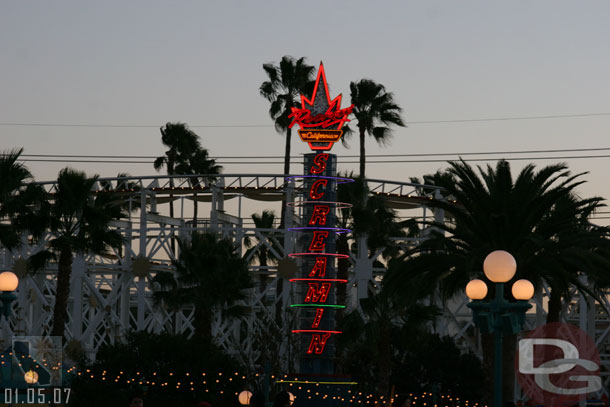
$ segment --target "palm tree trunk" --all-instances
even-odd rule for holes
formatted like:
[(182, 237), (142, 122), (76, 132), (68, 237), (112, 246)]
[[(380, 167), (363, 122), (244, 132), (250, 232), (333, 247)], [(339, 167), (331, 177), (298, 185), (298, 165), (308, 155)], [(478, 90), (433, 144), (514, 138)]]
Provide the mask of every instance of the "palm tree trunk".
[[(259, 263), (261, 267), (266, 267), (267, 265), (267, 254), (265, 249), (261, 247), (261, 248), (259, 252)], [(260, 287), (259, 289), (261, 293), (265, 290), (267, 282), (267, 275), (265, 274), (266, 270), (264, 272), (261, 268), (260, 281)]]
[(72, 252), (68, 249), (62, 249), (59, 256), (57, 282), (55, 305), (53, 313), (53, 326), (51, 332), (51, 336), (55, 336), (64, 337), (64, 331), (67, 318), (67, 307), (70, 291), (70, 280), (72, 269), (72, 265), (73, 257)]
[(291, 128), (288, 128), (286, 132), (285, 156), (284, 159), (284, 174), (288, 174), (290, 173), (290, 169), (291, 141)]
[[(289, 127), (286, 132), (285, 156), (284, 159), (284, 167), (283, 174), (290, 174), (290, 165), (291, 143), (291, 130)], [(283, 230), (285, 223), (285, 214), (286, 204), (285, 194), (282, 200), (280, 218), (280, 223), (279, 228)], [(287, 182), (284, 181), (284, 188), (286, 188)]]
[[(282, 324), (282, 317), (283, 305), (281, 299), (280, 301), (283, 291), (283, 279), (278, 275), (276, 286), (276, 321), (280, 327)], [(291, 130), (289, 127), (286, 132), (285, 156), (284, 159), (284, 175), (290, 174), (291, 136)], [(286, 222), (285, 216), (286, 208), (286, 196), (284, 193), (281, 206), (281, 213), (279, 229), (284, 229)], [(284, 181), (284, 190), (286, 189), (287, 183)]]
[(197, 226), (198, 209), (198, 205), (197, 196), (198, 196), (196, 192), (194, 192), (193, 197), (194, 210), (193, 215), (193, 227), (196, 228)]
[(212, 323), (211, 312), (203, 307), (196, 305), (194, 312), (194, 318), (193, 322), (194, 328), (194, 337), (199, 340), (208, 341), (212, 341)]
[(365, 162), (366, 158), (365, 147), (365, 132), (364, 128), (359, 128), (360, 135), (360, 176), (363, 180), (365, 176)]
[[(349, 258), (340, 258), (337, 262), (337, 278), (348, 280)], [(337, 254), (342, 254), (349, 255), (349, 242), (347, 236), (339, 235), (336, 241)], [(336, 288), (336, 294), (337, 304), (342, 305), (347, 305), (347, 284), (339, 283)], [(344, 373), (344, 364), (345, 366), (343, 351), (342, 347), (336, 347), (336, 367), (337, 373)], [(337, 328), (341, 328), (345, 315), (344, 309), (335, 309), (335, 322)]]
[(391, 340), (390, 327), (384, 324), (380, 328), (378, 347), (379, 362), (378, 363), (379, 370), (378, 389), (379, 393), (386, 397), (389, 395), (389, 389), (391, 370)]
[[(348, 258), (340, 258), (337, 262), (337, 278), (347, 280), (348, 278), (348, 272), (350, 263)], [(337, 254), (349, 255), (349, 242), (347, 236), (343, 235), (338, 235), (336, 242)], [(342, 305), (347, 305), (347, 284), (341, 283), (337, 285), (336, 292), (337, 304)], [(341, 323), (344, 317), (344, 309), (336, 309), (336, 321), (338, 327)]]
[(561, 295), (557, 294), (556, 291), (551, 289), (548, 305), (548, 309), (546, 322), (549, 323), (555, 322), (559, 322), (562, 306), (562, 302)]
[[(173, 194), (171, 192), (169, 196), (170, 200), (170, 217), (173, 219), (174, 215)], [(174, 238), (172, 233), (171, 246), (171, 250), (173, 255), (175, 256), (176, 252), (175, 248), (176, 244), (175, 238)], [(173, 167), (173, 162), (168, 162), (167, 169), (168, 167), (168, 175), (172, 176), (174, 172)], [(174, 185), (174, 179), (171, 177), (169, 181), (170, 187), (173, 191)], [(172, 225), (171, 229), (173, 233), (174, 227)]]

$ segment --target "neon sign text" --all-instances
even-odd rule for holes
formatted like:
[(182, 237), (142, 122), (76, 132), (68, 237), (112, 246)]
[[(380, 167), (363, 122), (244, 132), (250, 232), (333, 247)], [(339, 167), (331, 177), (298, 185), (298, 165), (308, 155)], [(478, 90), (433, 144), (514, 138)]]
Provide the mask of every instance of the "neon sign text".
[(322, 251), (324, 250), (326, 245), (325, 240), (329, 235), (329, 231), (323, 230), (325, 231), (314, 231), (313, 233), (313, 237), (311, 243), (309, 247), (309, 251), (314, 252), (318, 251)]
[(316, 257), (316, 261), (310, 273), (309, 272), (309, 277), (324, 277), (326, 273), (327, 259), (326, 257)]
[(317, 179), (312, 185), (309, 192), (309, 195), (311, 199), (317, 200), (323, 197), (325, 193), (323, 192), (319, 192), (319, 189), (321, 186), (326, 187), (328, 184), (328, 179)]
[(313, 353), (318, 354), (322, 354), (324, 350), (327, 341), (330, 337), (332, 333), (328, 332), (323, 334), (313, 334), (310, 343), (309, 347), (306, 354), (311, 354)]
[(353, 112), (353, 105), (346, 108), (333, 111), (334, 106), (330, 107), (327, 112), (313, 116), (311, 114), (311, 110), (307, 108), (292, 108), (292, 112), (288, 117), (293, 119), (290, 127), (297, 123), (303, 128), (310, 127), (317, 127), (326, 128), (337, 124), (341, 125), (350, 120), (346, 117)]
[(305, 303), (314, 302), (318, 302), (325, 303), (327, 300), (329, 293), (330, 293), (331, 283), (308, 283), (309, 288), (306, 296), (304, 300)]
[(312, 215), (308, 223), (310, 225), (326, 225), (327, 216), (329, 213), (331, 208), (327, 205), (315, 205), (313, 211)]
[(316, 310), (316, 314), (313, 321), (311, 328), (314, 329), (319, 327), (322, 317), (324, 313), (324, 309), (322, 308), (317, 308)]
[(318, 175), (324, 172), (327, 166), (327, 161), (329, 157), (329, 153), (318, 153), (314, 158), (314, 164), (310, 169), (310, 173)]

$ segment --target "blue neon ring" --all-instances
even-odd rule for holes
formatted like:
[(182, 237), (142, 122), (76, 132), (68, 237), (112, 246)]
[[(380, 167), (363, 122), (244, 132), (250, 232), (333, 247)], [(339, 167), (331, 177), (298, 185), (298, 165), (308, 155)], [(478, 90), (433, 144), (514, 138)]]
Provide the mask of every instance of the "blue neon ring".
[(329, 227), (295, 227), (291, 228), (288, 228), (289, 231), (307, 231), (312, 230), (310, 231), (319, 230), (329, 230), (334, 231), (339, 234), (342, 233), (348, 233), (352, 231), (353, 230), (345, 228)]
[(338, 177), (323, 176), (313, 175), (299, 175), (297, 176), (291, 176), (285, 177), (285, 180), (297, 179), (308, 178), (316, 178), (325, 179), (336, 180), (338, 184), (348, 183), (355, 182), (355, 180), (350, 178)]
[(353, 207), (353, 204), (348, 203), (344, 202), (330, 201), (316, 201), (314, 200), (306, 201), (300, 200), (302, 201), (289, 202), (285, 204), (288, 206), (293, 207), (297, 207), (304, 206), (308, 204), (317, 205), (317, 204), (321, 204), (334, 205), (336, 210), (337, 209), (344, 209)]

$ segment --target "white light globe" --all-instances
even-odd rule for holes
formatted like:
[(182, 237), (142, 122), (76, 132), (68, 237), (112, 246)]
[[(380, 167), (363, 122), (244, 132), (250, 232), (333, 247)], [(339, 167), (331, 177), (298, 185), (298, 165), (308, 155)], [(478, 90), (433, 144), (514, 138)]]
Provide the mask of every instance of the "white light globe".
[(0, 291), (8, 292), (17, 290), (19, 280), (17, 276), (13, 272), (9, 271), (4, 272), (0, 273)]
[(466, 287), (466, 294), (470, 299), (475, 300), (481, 300), (485, 298), (488, 292), (487, 284), (482, 280), (478, 279), (474, 279), (469, 282)]
[(39, 376), (37, 372), (32, 370), (28, 370), (24, 375), (24, 379), (26, 383), (31, 384), (35, 384), (37, 381), (38, 383)]
[(520, 279), (515, 282), (512, 287), (512, 293), (514, 298), (518, 300), (530, 300), (534, 295), (534, 287), (532, 283), (528, 280), (524, 279)]
[(250, 399), (252, 395), (252, 393), (251, 392), (247, 390), (243, 390), (243, 391), (239, 393), (238, 398), (240, 404), (243, 405), (249, 405), (250, 403)]
[(497, 283), (503, 283), (509, 281), (515, 275), (517, 266), (514, 257), (508, 252), (501, 250), (497, 250), (492, 252), (485, 258), (483, 266), (484, 272), (487, 278), (491, 281)]

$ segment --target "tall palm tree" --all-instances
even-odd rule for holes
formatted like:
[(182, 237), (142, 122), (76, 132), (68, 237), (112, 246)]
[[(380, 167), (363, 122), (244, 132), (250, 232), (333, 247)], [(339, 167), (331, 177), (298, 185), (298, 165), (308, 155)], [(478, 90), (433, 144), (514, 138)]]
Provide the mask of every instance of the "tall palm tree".
[(426, 325), (439, 315), (438, 309), (434, 306), (423, 305), (418, 300), (422, 297), (412, 288), (401, 298), (394, 297), (384, 290), (368, 298), (361, 300), (361, 310), (356, 310), (347, 315), (340, 327), (344, 333), (338, 337), (338, 346), (345, 349), (342, 353), (342, 364), (346, 365), (347, 369), (356, 371), (370, 380), (375, 380), (377, 392), (385, 397), (390, 395), (390, 380), (395, 362), (395, 355), (405, 347), (404, 338), (418, 336), (427, 331)]
[[(386, 91), (384, 86), (369, 79), (363, 79), (359, 81), (350, 83), (351, 98), (351, 102), (354, 106), (353, 112), (354, 117), (357, 122), (356, 126), (358, 129), (360, 145), (360, 165), (359, 176), (365, 179), (365, 164), (366, 160), (365, 145), (365, 138), (366, 134), (373, 137), (379, 144), (387, 144), (392, 134), (392, 125), (404, 127), (405, 125), (401, 117), (402, 109), (396, 104), (392, 93)], [(349, 131), (346, 136), (350, 135)]]
[[(164, 127), (160, 129), (162, 137), (161, 138), (163, 145), (169, 148), (164, 155), (156, 158), (153, 164), (154, 168), (158, 171), (165, 165), (168, 175), (175, 175), (179, 173), (176, 169), (183, 169), (189, 166), (190, 159), (201, 147), (198, 137), (194, 132), (190, 130), (186, 124), (182, 123), (168, 123)], [(170, 193), (170, 217), (174, 217), (173, 193)], [(174, 256), (176, 252), (175, 239), (171, 238), (171, 251)], [(170, 189), (174, 187), (174, 179), (170, 177), (169, 182)]]
[[(284, 56), (277, 66), (272, 63), (263, 64), (263, 68), (269, 80), (263, 82), (259, 88), (259, 93), (271, 103), (269, 111), (270, 116), (274, 121), (275, 127), (277, 132), (286, 134), (284, 162), (284, 174), (290, 174), (291, 137), (292, 131), (289, 126), (291, 122), (289, 118), (291, 108), (300, 106), (301, 94), (310, 96), (313, 90), (314, 82), (313, 76), (315, 68), (305, 63), (304, 57), (297, 60), (290, 56)], [(280, 229), (285, 228), (286, 201), (283, 197), (280, 212)], [(283, 279), (277, 278), (276, 296), (280, 297), (283, 292)], [(277, 312), (278, 323), (281, 317), (281, 312)]]
[(563, 299), (569, 298), (569, 285), (573, 284), (585, 292), (593, 294), (591, 287), (581, 283), (578, 275), (587, 275), (590, 281), (600, 285), (609, 284), (605, 271), (610, 267), (610, 259), (604, 255), (610, 250), (609, 230), (591, 224), (588, 219), (589, 214), (604, 206), (600, 197), (581, 199), (575, 195), (575, 188), (584, 182), (579, 179), (583, 174), (572, 175), (564, 164), (551, 165), (536, 171), (534, 165), (527, 165), (513, 181), (509, 162), (500, 160), (495, 167), (479, 168), (479, 174), (466, 162), (450, 162), (450, 167), (443, 176), (434, 177), (436, 185), (445, 189), (456, 201), (430, 201), (430, 206), (444, 209), (453, 220), (449, 223), (430, 223), (443, 233), (433, 233), (430, 238), (408, 252), (401, 261), (401, 271), (386, 277), (396, 289), (412, 284), (411, 278), (415, 278), (432, 292), (437, 286), (446, 298), (462, 292), (469, 279), (482, 275), (481, 269), (485, 256), (493, 250), (502, 249), (515, 255), (518, 266), (516, 278), (527, 278), (539, 287), (544, 283), (551, 288), (547, 322), (555, 322), (559, 316)]
[(212, 313), (217, 310), (228, 311), (230, 315), (235, 315), (241, 309), (234, 304), (245, 298), (244, 289), (251, 287), (250, 277), (247, 268), (247, 263), (239, 254), (236, 245), (228, 238), (220, 238), (217, 234), (193, 232), (190, 240), (179, 240), (180, 256), (172, 262), (176, 268), (176, 272), (160, 272), (154, 277), (154, 282), (158, 284), (159, 289), (155, 291), (154, 298), (158, 304), (163, 303), (173, 309), (179, 309), (189, 305), (194, 307), (194, 333), (195, 337), (208, 340), (212, 338), (211, 326), (212, 322)]
[(46, 225), (48, 229), (49, 237), (45, 249), (36, 253), (30, 257), (30, 262), (35, 269), (41, 268), (50, 260), (56, 261), (58, 266), (57, 285), (55, 303), (53, 313), (53, 324), (51, 335), (63, 337), (67, 315), (67, 305), (70, 292), (70, 280), (72, 272), (72, 262), (75, 254), (84, 254), (89, 253), (99, 255), (108, 254), (109, 249), (118, 249), (122, 243), (122, 238), (119, 232), (109, 228), (110, 222), (123, 216), (120, 204), (112, 195), (102, 193), (98, 194), (91, 193), (98, 176), (87, 177), (84, 172), (77, 171), (66, 167), (58, 175), (56, 192), (50, 196), (49, 213)]
[(309, 96), (313, 90), (314, 82), (313, 76), (315, 68), (305, 63), (305, 58), (303, 57), (296, 60), (290, 56), (283, 56), (278, 66), (271, 63), (264, 64), (263, 68), (269, 79), (262, 83), (259, 89), (261, 95), (271, 102), (269, 113), (275, 124), (276, 131), (286, 134), (285, 152), (284, 161), (284, 174), (290, 174), (291, 132), (289, 125), (291, 121), (288, 117), (293, 107), (300, 107), (301, 102), (300, 95), (303, 94)]
[[(197, 188), (207, 184), (210, 182), (215, 181), (216, 177), (213, 176), (221, 173), (223, 167), (216, 164), (216, 160), (209, 157), (209, 153), (207, 149), (199, 147), (191, 154), (187, 156), (176, 165), (175, 170), (175, 174), (180, 174), (189, 175), (188, 180), (193, 189), (193, 203), (194, 207), (193, 216), (193, 225), (195, 228), (198, 215), (198, 211)], [(199, 175), (213, 175), (201, 178)]]
[[(432, 229), (429, 238), (407, 252), (403, 258), (395, 260), (383, 283), (400, 296), (400, 291), (415, 285), (423, 292), (440, 294), (443, 300), (464, 292), (464, 288), (471, 278), (485, 278), (482, 271), (483, 260), (492, 250), (503, 249), (513, 254), (518, 264), (516, 278), (526, 278), (540, 289), (544, 284), (550, 288), (547, 322), (558, 321), (564, 301), (571, 299), (570, 286), (576, 286), (582, 291), (597, 298), (596, 288), (610, 286), (607, 271), (610, 267), (610, 230), (592, 225), (588, 219), (591, 213), (603, 206), (601, 197), (582, 199), (575, 195), (575, 188), (584, 182), (579, 179), (583, 174), (572, 175), (564, 164), (551, 165), (536, 171), (534, 165), (528, 165), (513, 179), (509, 163), (501, 159), (495, 167), (479, 168), (478, 172), (465, 162), (451, 162), (447, 171), (428, 178), (434, 185), (442, 187), (454, 200), (430, 202), (430, 206), (444, 209), (451, 221), (446, 223), (431, 222)], [(504, 355), (508, 360), (514, 360), (515, 336), (505, 337)], [(514, 371), (508, 362), (505, 372), (505, 395), (512, 394), (512, 375)], [(491, 361), (491, 341), (483, 337), (483, 350), (487, 361)], [(579, 277), (585, 275), (590, 284), (583, 284)], [(510, 284), (506, 284), (507, 298), (510, 298)]]
[[(350, 241), (366, 234), (369, 253), (375, 253), (378, 249), (383, 248), (383, 256), (387, 258), (397, 254), (399, 248), (389, 238), (403, 236), (410, 234), (414, 224), (413, 220), (400, 221), (394, 211), (386, 205), (385, 197), (378, 195), (370, 195), (364, 179), (357, 177), (353, 183), (345, 183), (338, 186), (337, 201), (349, 203), (353, 206), (340, 209), (337, 212), (338, 227), (352, 229), (352, 233), (338, 234), (336, 243), (337, 253), (350, 255)], [(337, 279), (348, 279), (348, 271), (350, 263), (349, 258), (340, 258), (337, 265)], [(340, 284), (337, 288), (337, 300), (339, 304), (345, 304), (347, 296), (346, 285)], [(337, 313), (339, 324), (343, 314), (340, 309)], [(348, 178), (353, 178), (353, 173), (339, 175)]]
[[(247, 249), (244, 257), (252, 263), (258, 263), (261, 268), (261, 292), (264, 288), (267, 277), (264, 268), (271, 263), (276, 264), (278, 261), (277, 256), (272, 255), (274, 250), (277, 253), (281, 253), (277, 239), (277, 233), (275, 230), (258, 232), (254, 239), (249, 236), (244, 237), (244, 244)], [(269, 210), (265, 210), (260, 214), (253, 213), (251, 216), (257, 229), (273, 229), (275, 221), (275, 213)]]
[(0, 219), (6, 219), (10, 221), (0, 223), (0, 244), (10, 251), (18, 247), (21, 242), (21, 234), (27, 230), (34, 236), (40, 236), (44, 230), (43, 214), (42, 207), (46, 205), (44, 190), (38, 185), (32, 183), (33, 176), (24, 164), (17, 161), (24, 149), (17, 149), (0, 153)]
[[(183, 168), (189, 166), (189, 162), (193, 156), (201, 147), (198, 136), (183, 123), (167, 123), (164, 128), (160, 129), (162, 135), (161, 140), (164, 146), (169, 147), (163, 156), (156, 158), (153, 164), (156, 171), (158, 171), (165, 166), (168, 175), (177, 175), (177, 168)], [(170, 217), (174, 217), (173, 195), (170, 194)], [(174, 180), (170, 177), (170, 187), (174, 187)]]

